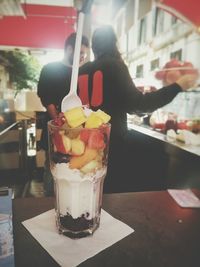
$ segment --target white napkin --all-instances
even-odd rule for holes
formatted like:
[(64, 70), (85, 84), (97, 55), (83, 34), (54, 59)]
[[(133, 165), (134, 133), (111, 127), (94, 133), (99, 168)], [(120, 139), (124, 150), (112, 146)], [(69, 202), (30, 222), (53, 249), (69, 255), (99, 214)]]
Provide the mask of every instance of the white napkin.
[(76, 266), (82, 262), (98, 253), (108, 247), (135, 231), (132, 228), (120, 221), (116, 219), (102, 209), (101, 216), (100, 227), (96, 230), (92, 236), (85, 237), (80, 239), (74, 239), (74, 240), (62, 235), (59, 235), (56, 228), (55, 219), (55, 213), (54, 209), (46, 212), (26, 221), (22, 222), (22, 223), (26, 228), (41, 245), (54, 259), (60, 266), (65, 267), (72, 267)]
[(168, 189), (168, 192), (171, 196), (176, 202), (179, 206), (186, 208), (200, 208), (200, 199), (193, 193), (191, 189)]

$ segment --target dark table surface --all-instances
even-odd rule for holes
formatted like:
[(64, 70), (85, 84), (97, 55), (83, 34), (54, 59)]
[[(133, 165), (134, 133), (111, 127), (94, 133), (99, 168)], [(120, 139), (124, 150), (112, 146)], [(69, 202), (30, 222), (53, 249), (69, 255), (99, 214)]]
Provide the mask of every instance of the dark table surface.
[[(145, 266), (160, 267), (200, 267), (200, 209), (188, 208), (183, 208), (179, 207), (166, 191), (160, 191), (156, 192), (146, 192), (113, 194), (105, 194), (103, 200), (103, 208), (113, 216), (127, 224), (136, 231), (78, 266), (83, 267), (100, 267), (104, 266), (111, 267), (141, 267)], [(55, 267), (59, 266), (45, 250), (40, 245), (24, 227), (20, 222), (33, 217), (53, 208), (54, 201), (53, 198), (21, 198), (13, 200), (14, 239), (16, 267)], [(194, 191), (197, 196), (200, 197), (200, 191)]]

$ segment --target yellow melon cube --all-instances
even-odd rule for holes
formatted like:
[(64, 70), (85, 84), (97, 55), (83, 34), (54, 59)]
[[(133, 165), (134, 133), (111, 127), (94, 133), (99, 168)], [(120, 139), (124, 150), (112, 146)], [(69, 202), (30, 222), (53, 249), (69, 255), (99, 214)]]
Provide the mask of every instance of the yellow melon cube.
[(85, 128), (97, 128), (103, 123), (102, 119), (95, 115), (97, 114), (94, 112), (92, 113), (91, 113), (89, 117), (88, 116), (85, 124)]
[(72, 139), (71, 142), (71, 151), (73, 155), (82, 155), (84, 152), (85, 148), (85, 144), (82, 140), (78, 139)]
[(104, 122), (102, 123), (107, 123), (111, 118), (112, 117), (103, 111), (99, 109), (100, 110), (98, 110), (94, 113)]
[(67, 122), (71, 128), (74, 128), (80, 126), (86, 121), (86, 117), (85, 115), (82, 107), (78, 107), (74, 108), (70, 110), (65, 112), (64, 115), (67, 121)]

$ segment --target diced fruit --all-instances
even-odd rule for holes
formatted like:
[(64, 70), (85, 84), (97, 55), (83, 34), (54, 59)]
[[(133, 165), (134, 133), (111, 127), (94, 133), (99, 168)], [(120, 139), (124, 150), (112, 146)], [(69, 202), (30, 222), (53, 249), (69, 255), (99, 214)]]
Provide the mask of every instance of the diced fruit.
[(188, 74), (196, 74), (196, 70), (197, 71), (194, 67), (194, 65), (190, 62), (185, 61), (182, 66), (182, 67), (186, 69), (181, 70), (181, 71), (183, 75)]
[(65, 135), (65, 130), (59, 130), (59, 134), (61, 135)]
[(69, 166), (72, 169), (79, 169), (81, 168), (88, 163), (96, 158), (98, 154), (97, 150), (86, 147), (85, 150), (84, 154), (80, 156), (74, 156), (70, 159)]
[(97, 116), (95, 112), (93, 112), (87, 119), (85, 124), (85, 128), (97, 128), (101, 125), (102, 125), (103, 122), (101, 118)]
[(182, 66), (181, 62), (175, 58), (172, 59), (168, 62), (165, 64), (164, 68), (178, 68)]
[(182, 75), (188, 74), (197, 75), (198, 77), (199, 73), (197, 69), (195, 69), (195, 68), (191, 62), (186, 62), (188, 61), (182, 62), (176, 59), (171, 59), (170, 61), (165, 64), (162, 70), (156, 72), (154, 77), (165, 82), (166, 85), (176, 82)]
[(104, 122), (102, 123), (107, 123), (111, 118), (111, 116), (99, 109), (99, 110), (96, 111), (95, 114), (96, 115)]
[(166, 75), (166, 71), (164, 71), (160, 70), (162, 71), (157, 71), (155, 74), (155, 78), (159, 80), (164, 80)]
[(86, 117), (85, 115), (82, 107), (78, 107), (74, 108), (64, 113), (64, 115), (70, 127), (73, 128), (77, 127), (81, 125), (86, 121)]
[(57, 152), (59, 152), (63, 154), (67, 153), (66, 152), (65, 147), (63, 141), (62, 135), (59, 134), (59, 132), (55, 132), (53, 135), (53, 141), (54, 145), (56, 148)]
[(57, 118), (56, 117), (53, 121), (53, 123), (55, 126), (59, 126), (59, 127), (63, 125), (65, 122), (65, 118), (63, 113), (60, 113)]
[(92, 130), (91, 130), (88, 142), (88, 147), (94, 149), (100, 149), (105, 147), (104, 139), (104, 135), (102, 134), (100, 130), (96, 129)]
[(69, 127), (66, 131), (66, 135), (71, 139), (75, 139), (79, 137), (80, 130), (82, 129), (82, 126), (75, 128), (73, 128), (73, 131), (71, 127), (69, 130)]
[(194, 69), (189, 69), (184, 71), (184, 75), (185, 74), (195, 75), (198, 76), (199, 73), (197, 69), (193, 68)]
[(62, 135), (62, 138), (63, 144), (65, 148), (65, 153), (68, 153), (71, 149), (71, 139), (65, 135)]
[(80, 131), (80, 135), (79, 136), (80, 140), (84, 141), (83, 142), (87, 144), (89, 138), (90, 132), (90, 130), (86, 129), (84, 129)]
[(165, 123), (158, 123), (156, 122), (151, 126), (155, 129), (159, 129), (164, 130), (165, 128)]
[(181, 121), (183, 122), (178, 122), (178, 126), (177, 124), (178, 128), (179, 129), (188, 129), (188, 127), (186, 121)]
[(71, 142), (71, 151), (72, 155), (82, 155), (84, 152), (85, 148), (85, 144), (82, 140), (76, 139), (72, 139)]
[(91, 172), (100, 166), (100, 165), (99, 161), (95, 160), (93, 160), (91, 161), (85, 165), (80, 169), (80, 171), (86, 174)]
[(166, 84), (171, 84), (177, 81), (181, 76), (181, 72), (178, 70), (171, 70), (173, 71), (168, 71), (165, 78)]

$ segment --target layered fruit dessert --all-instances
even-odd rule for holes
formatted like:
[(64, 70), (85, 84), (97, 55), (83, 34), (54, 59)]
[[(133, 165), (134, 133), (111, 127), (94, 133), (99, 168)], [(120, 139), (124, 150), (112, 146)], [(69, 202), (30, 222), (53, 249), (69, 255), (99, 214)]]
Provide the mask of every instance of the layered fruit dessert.
[(49, 123), (50, 159), (51, 171), (54, 178), (56, 201), (56, 219), (59, 232), (71, 237), (76, 238), (92, 234), (99, 225), (103, 186), (104, 179), (106, 174), (109, 138), (110, 132), (110, 123), (109, 125), (110, 116), (104, 112), (100, 110), (94, 112), (84, 107), (77, 107), (66, 112), (61, 116), (55, 120)]
[(162, 69), (156, 72), (155, 73), (155, 78), (162, 81), (163, 83), (163, 85), (169, 85), (176, 82), (180, 77), (187, 74), (198, 75), (198, 71), (191, 62), (184, 61), (179, 61), (178, 59), (174, 58), (173, 58), (164, 65)]

